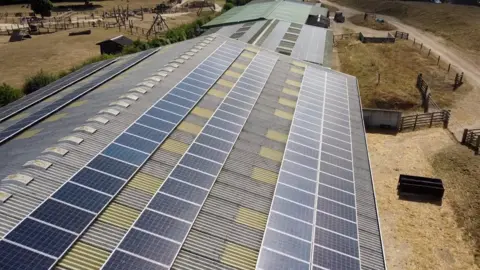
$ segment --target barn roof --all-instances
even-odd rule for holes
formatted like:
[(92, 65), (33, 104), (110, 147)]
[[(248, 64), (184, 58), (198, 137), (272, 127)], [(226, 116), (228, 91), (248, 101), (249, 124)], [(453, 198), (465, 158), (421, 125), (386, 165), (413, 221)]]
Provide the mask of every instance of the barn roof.
[(96, 45), (100, 45), (109, 42), (113, 42), (123, 46), (127, 46), (132, 44), (133, 42), (134, 41), (122, 35), (97, 43)]
[(2, 154), (0, 166), (0, 269), (99, 269), (233, 269), (342, 269), (385, 269), (385, 263), (357, 81), (355, 77), (219, 34), (212, 34), (198, 38), (89, 66), (51, 87), (0, 110), (0, 150)]

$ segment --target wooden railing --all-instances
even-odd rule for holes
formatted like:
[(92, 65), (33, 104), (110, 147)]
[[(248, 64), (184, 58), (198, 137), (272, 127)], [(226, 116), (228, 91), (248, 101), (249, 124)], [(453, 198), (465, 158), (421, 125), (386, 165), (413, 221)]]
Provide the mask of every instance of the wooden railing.
[(409, 33), (399, 31), (395, 31), (394, 37), (397, 38), (401, 39), (405, 39), (408, 40), (409, 38)]
[(464, 129), (464, 131), (461, 144), (465, 145), (474, 150), (476, 155), (479, 153), (480, 149), (480, 129)]
[(410, 129), (414, 130), (419, 127), (431, 127), (434, 125), (443, 124), (443, 128), (447, 128), (450, 117), (450, 112), (445, 110), (444, 111), (428, 113), (413, 115), (407, 116), (403, 116), (399, 127), (399, 131)]

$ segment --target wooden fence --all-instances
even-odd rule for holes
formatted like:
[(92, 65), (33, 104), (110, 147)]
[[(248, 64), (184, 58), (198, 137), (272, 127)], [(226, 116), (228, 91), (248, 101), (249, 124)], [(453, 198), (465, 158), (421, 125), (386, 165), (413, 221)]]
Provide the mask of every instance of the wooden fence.
[(408, 40), (409, 38), (409, 33), (399, 31), (395, 31), (394, 36), (395, 38), (404, 39)]
[(429, 108), (429, 103), (431, 96), (429, 92), (428, 85), (424, 79), (423, 80), (423, 75), (420, 73), (417, 77), (416, 86), (419, 91), (421, 95), (422, 101), (422, 106), (424, 109), (424, 113), (427, 113)]
[(443, 124), (443, 128), (448, 128), (448, 125), (450, 117), (450, 112), (445, 110), (443, 111), (406, 116), (402, 117), (399, 129), (399, 131), (410, 129), (414, 130), (419, 127), (431, 127), (434, 125)]
[(335, 35), (333, 36), (333, 40), (334, 42), (340, 40), (357, 39), (359, 38), (359, 34), (361, 33), (348, 33), (346, 34), (341, 34)]
[(364, 36), (360, 31), (359, 36), (359, 40), (363, 43), (395, 43), (395, 37), (389, 33), (387, 33), (387, 37), (368, 37)]
[(474, 150), (475, 150), (475, 154), (478, 155), (480, 150), (480, 129), (464, 129), (464, 131), (461, 143), (465, 145)]

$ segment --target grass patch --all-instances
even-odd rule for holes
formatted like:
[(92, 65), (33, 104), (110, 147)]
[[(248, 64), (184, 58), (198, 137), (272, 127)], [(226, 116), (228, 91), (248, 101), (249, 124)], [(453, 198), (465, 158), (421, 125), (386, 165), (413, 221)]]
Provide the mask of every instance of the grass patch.
[(360, 26), (367, 27), (372, 29), (377, 30), (387, 31), (396, 30), (397, 28), (386, 21), (382, 22), (377, 22), (374, 16), (368, 15), (364, 20), (364, 15), (360, 14), (357, 14), (347, 19), (350, 21), (354, 24)]
[(0, 85), (0, 107), (1, 107), (22, 97), (23, 93), (18, 89), (14, 88), (4, 83)]
[[(365, 108), (397, 109), (402, 110), (412, 110), (420, 107), (421, 101), (419, 92), (415, 86), (417, 75), (422, 73), (430, 87), (433, 98), (438, 105), (443, 108), (450, 108), (454, 100), (454, 95), (452, 91), (453, 77), (447, 75), (436, 66), (436, 61), (423, 55), (408, 41), (398, 41), (393, 44), (364, 44), (356, 40), (354, 41), (338, 41), (337, 46), (340, 62), (340, 71), (356, 76), (359, 82), (362, 103)], [(471, 88), (466, 84), (459, 91), (467, 91)], [(380, 83), (377, 84), (378, 73), (380, 76)]]
[(333, 2), (353, 7), (368, 12), (374, 12), (394, 16), (411, 25), (417, 28), (434, 33), (465, 49), (480, 51), (480, 8), (473, 6), (446, 4), (434, 4), (422, 2), (389, 1), (377, 0), (364, 0), (360, 1), (354, 0), (330, 0)]

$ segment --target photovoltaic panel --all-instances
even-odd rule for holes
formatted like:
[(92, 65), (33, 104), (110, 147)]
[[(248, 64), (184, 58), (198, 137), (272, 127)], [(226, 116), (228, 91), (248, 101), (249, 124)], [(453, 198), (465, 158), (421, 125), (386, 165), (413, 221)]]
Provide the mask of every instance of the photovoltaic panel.
[[(122, 241), (105, 264), (103, 269), (117, 269), (117, 264), (122, 263), (115, 259), (118, 255), (127, 251), (148, 261), (153, 261), (161, 267), (171, 267), (193, 223), (208, 195), (227, 157), (247, 120), (250, 111), (246, 110), (247, 115), (236, 115), (234, 124), (229, 117), (223, 118), (224, 114), (217, 114), (225, 103), (232, 99), (231, 95), (236, 92), (241, 93), (246, 92), (237, 85), (243, 81), (243, 73), (214, 114), (215, 116), (210, 119), (167, 178), (138, 219), (130, 229), (127, 235)], [(255, 56), (244, 72), (262, 62), (265, 68), (263, 72), (266, 78), (268, 78), (277, 60), (277, 56), (266, 55), (264, 58), (271, 61), (257, 60), (261, 53)], [(260, 85), (248, 85), (246, 90), (255, 93), (255, 98), (244, 102), (252, 109), (267, 80), (263, 79)], [(147, 215), (152, 216), (155, 211), (155, 221), (146, 226), (141, 222)], [(133, 238), (130, 234), (138, 234), (142, 231), (149, 232), (148, 236), (141, 239)], [(169, 228), (174, 223), (179, 224), (178, 230), (165, 232), (165, 228)], [(217, 144), (213, 140), (224, 143)], [(229, 107), (223, 107), (227, 112)]]
[(10, 103), (0, 108), (0, 123), (6, 120), (12, 116), (26, 109), (51, 96), (85, 78), (108, 66), (116, 61), (118, 59), (111, 59), (109, 60), (103, 61), (91, 64), (83, 68), (73, 72), (65, 76), (46, 86), (41, 88), (30, 94), (25, 96), (20, 99)]
[[(284, 264), (296, 265), (295, 269), (309, 268), (326, 269), (360, 269), (358, 235), (355, 200), (349, 113), (346, 79), (308, 66), (304, 74), (277, 183), (257, 266), (262, 269), (283, 269), (277, 264), (281, 259)], [(335, 77), (332, 83), (330, 76)]]
[[(3, 249), (9, 247), (5, 242), (16, 244), (18, 248), (14, 258), (18, 267), (31, 264), (23, 261), (29, 259), (36, 260), (41, 267), (33, 269), (49, 269), (87, 228), (95, 218), (121, 190), (121, 189), (148, 158), (154, 150), (158, 148), (169, 134), (181, 121), (184, 117), (170, 118), (166, 110), (175, 108), (164, 106), (165, 111), (155, 117), (147, 116), (148, 113), (155, 109), (154, 105), (141, 116), (102, 151), (67, 181), (50, 197), (41, 204), (29, 215), (9, 232), (5, 236), (4, 240), (0, 240), (0, 254), (6, 254), (10, 252)], [(162, 211), (170, 215), (193, 220), (199, 207), (180, 199), (176, 199), (167, 192), (176, 194), (179, 190), (178, 186), (170, 185), (171, 189), (159, 194), (158, 198), (150, 203), (150, 207), (155, 211)], [(161, 244), (157, 239), (153, 239), (149, 233), (144, 233), (140, 230), (129, 234), (128, 239), (140, 239), (146, 243)], [(231, 57), (231, 63), (244, 49), (224, 42), (217, 50), (229, 49), (229, 53), (236, 52)], [(212, 85), (204, 85), (202, 89), (196, 86), (196, 90), (202, 97)], [(159, 250), (142, 250), (144, 256), (148, 257)], [(128, 250), (138, 251), (135, 246), (127, 243), (123, 247)], [(137, 261), (124, 252), (122, 256), (132, 262)], [(170, 99), (171, 104), (183, 108), (185, 104), (180, 104)], [(212, 84), (221, 76), (212, 74), (211, 79)], [(190, 107), (182, 111), (184, 115), (195, 106), (192, 102)], [(148, 261), (141, 264), (147, 269), (150, 265)], [(168, 247), (172, 242), (167, 240), (163, 246)], [(209, 179), (202, 179), (205, 186)], [(36, 253), (37, 257), (32, 257), (31, 252)], [(120, 265), (116, 269), (122, 269), (125, 265)], [(11, 269), (27, 269), (11, 267), (7, 266)], [(7, 261), (0, 259), (0, 264)], [(190, 73), (179, 84), (189, 77)], [(179, 210), (180, 204), (185, 206)], [(185, 182), (178, 182), (186, 186)], [(229, 66), (224, 66), (224, 71)], [(178, 174), (179, 179), (183, 174)], [(198, 187), (192, 186), (197, 191)], [(48, 267), (42, 267), (48, 263)]]
[(2, 144), (29, 127), (35, 124), (56, 112), (73, 101), (89, 92), (121, 73), (145, 59), (159, 50), (159, 48), (142, 52), (131, 58), (125, 63), (114, 68), (99, 78), (87, 83), (81, 87), (55, 101), (34, 114), (28, 116), (21, 121), (6, 128), (0, 132), (0, 144)]

